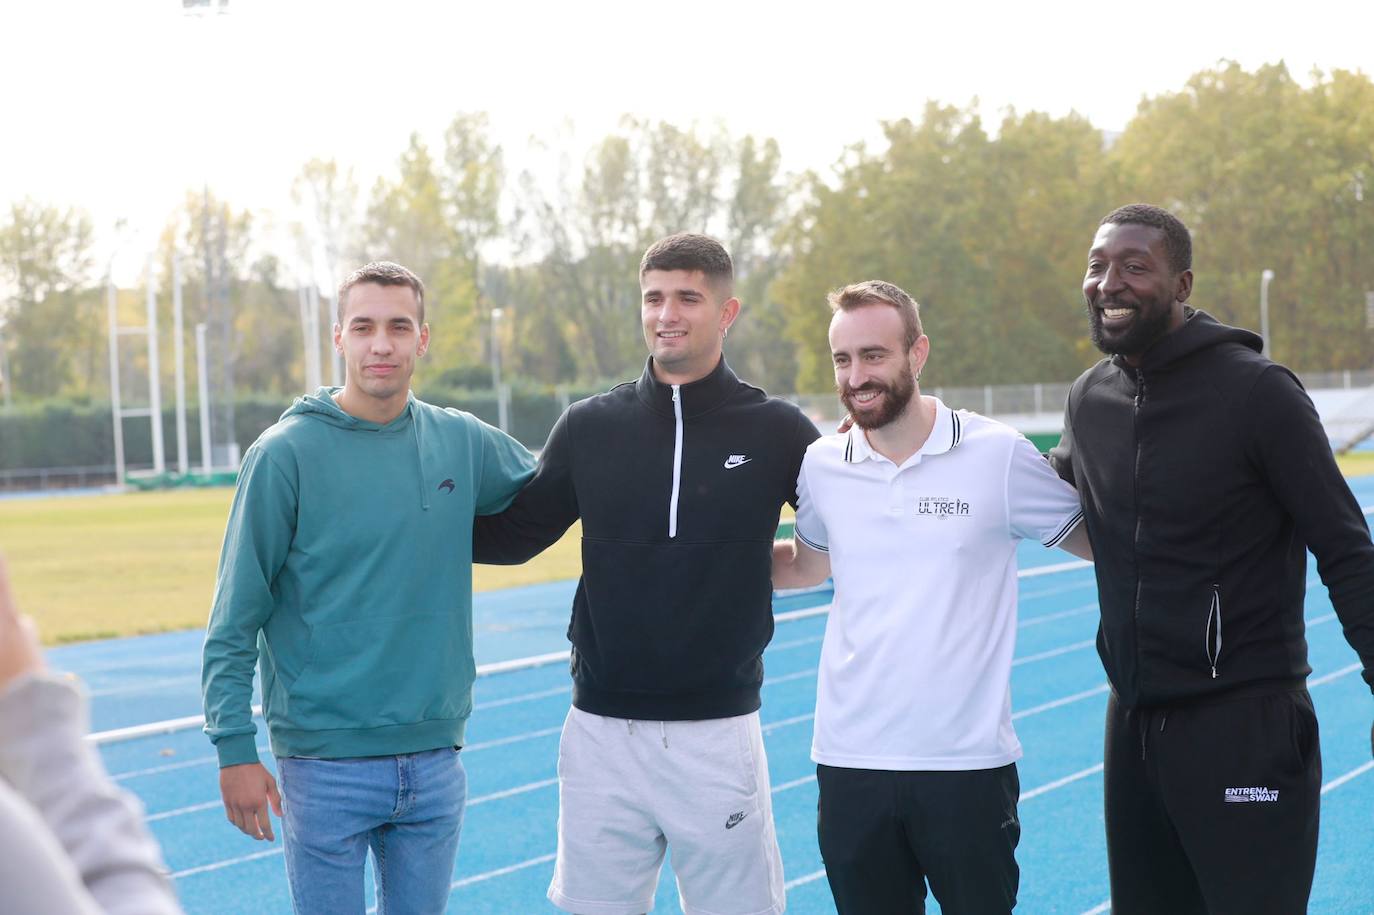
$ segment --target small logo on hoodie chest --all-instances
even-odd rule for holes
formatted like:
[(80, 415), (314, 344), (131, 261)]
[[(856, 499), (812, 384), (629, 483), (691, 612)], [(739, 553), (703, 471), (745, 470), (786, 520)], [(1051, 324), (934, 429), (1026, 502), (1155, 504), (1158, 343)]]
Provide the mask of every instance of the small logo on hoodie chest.
[(454, 490), (455, 484), (451, 477), (442, 481), (437, 487), (438, 491), (450, 493)]
[(726, 470), (736, 468), (753, 460), (745, 454), (730, 454), (724, 462), (723, 466)]

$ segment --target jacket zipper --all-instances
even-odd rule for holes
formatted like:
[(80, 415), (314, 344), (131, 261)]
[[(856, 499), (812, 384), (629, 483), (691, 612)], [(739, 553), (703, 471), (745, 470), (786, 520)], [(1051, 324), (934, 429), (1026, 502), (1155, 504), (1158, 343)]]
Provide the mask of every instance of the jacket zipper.
[(1211, 602), (1209, 609), (1205, 634), (1205, 648), (1213, 679), (1218, 678), (1217, 667), (1222, 646), (1222, 620), (1221, 605), (1218, 585), (1213, 583)]
[(1142, 579), (1139, 569), (1140, 539), (1142, 520), (1142, 512), (1140, 498), (1140, 457), (1141, 447), (1140, 414), (1145, 395), (1145, 386), (1143, 374), (1137, 369), (1135, 373), (1137, 388), (1134, 399), (1133, 424), (1135, 451), (1133, 469), (1133, 493), (1135, 512), (1135, 523), (1133, 533), (1133, 553), (1136, 558), (1136, 583), (1133, 616), (1136, 630), (1135, 637), (1136, 673), (1137, 689), (1139, 685), (1141, 665), (1139, 632), (1140, 622)]
[(683, 442), (683, 424), (680, 385), (672, 385), (675, 425), (675, 439), (672, 486), (669, 510), (669, 522), (668, 535), (670, 539), (676, 538)]

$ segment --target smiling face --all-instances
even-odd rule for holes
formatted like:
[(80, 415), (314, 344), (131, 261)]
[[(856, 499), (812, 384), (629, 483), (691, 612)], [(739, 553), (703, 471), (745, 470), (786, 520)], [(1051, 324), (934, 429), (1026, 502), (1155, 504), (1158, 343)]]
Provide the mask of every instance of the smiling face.
[(1190, 270), (1174, 273), (1170, 264), (1163, 231), (1156, 227), (1130, 223), (1106, 223), (1099, 228), (1090, 251), (1083, 289), (1093, 343), (1105, 353), (1123, 355), (1130, 364), (1138, 364), (1140, 356), (1160, 339), (1182, 325), (1184, 317), (1183, 307), (1191, 292), (1192, 274)]
[(383, 423), (395, 418), (404, 407), (416, 361), (426, 351), (429, 337), (428, 326), (419, 322), (419, 304), (414, 291), (406, 285), (385, 285), (365, 282), (352, 286), (341, 306), (341, 323), (334, 326), (335, 349), (344, 357), (346, 368), (345, 386), (337, 401), (346, 412), (363, 419)]
[(917, 390), (916, 379), (928, 353), (928, 339), (923, 334), (909, 350), (904, 345), (906, 335), (901, 316), (895, 307), (879, 303), (836, 312), (831, 323), (829, 333), (837, 390), (843, 403), (856, 425), (865, 430), (878, 429), (904, 417)]
[(713, 371), (721, 357), (725, 333), (738, 315), (740, 302), (732, 297), (723, 299), (701, 270), (648, 270), (641, 278), (642, 303), (641, 316), (645, 340), (652, 358), (655, 376), (666, 384), (682, 384), (698, 380)]

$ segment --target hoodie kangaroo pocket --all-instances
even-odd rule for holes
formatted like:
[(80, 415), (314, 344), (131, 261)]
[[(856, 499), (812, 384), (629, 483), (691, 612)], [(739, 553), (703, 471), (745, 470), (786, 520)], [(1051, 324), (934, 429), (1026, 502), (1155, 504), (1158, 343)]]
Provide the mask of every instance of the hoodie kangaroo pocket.
[(470, 688), (475, 670), (465, 621), (453, 613), (418, 613), (347, 621), (317, 627), (313, 633), (311, 662), (289, 690), (289, 726), (304, 730), (359, 729), (411, 724), (429, 720), (465, 717), (471, 710)]

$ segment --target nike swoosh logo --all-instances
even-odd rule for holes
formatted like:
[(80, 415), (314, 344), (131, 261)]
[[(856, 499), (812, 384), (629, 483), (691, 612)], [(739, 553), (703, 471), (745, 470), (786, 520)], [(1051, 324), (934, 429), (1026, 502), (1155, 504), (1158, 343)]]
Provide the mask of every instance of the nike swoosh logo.
[(753, 459), (745, 458), (737, 460), (734, 458), (730, 458), (724, 462), (724, 469), (732, 469), (743, 465), (750, 462)]

